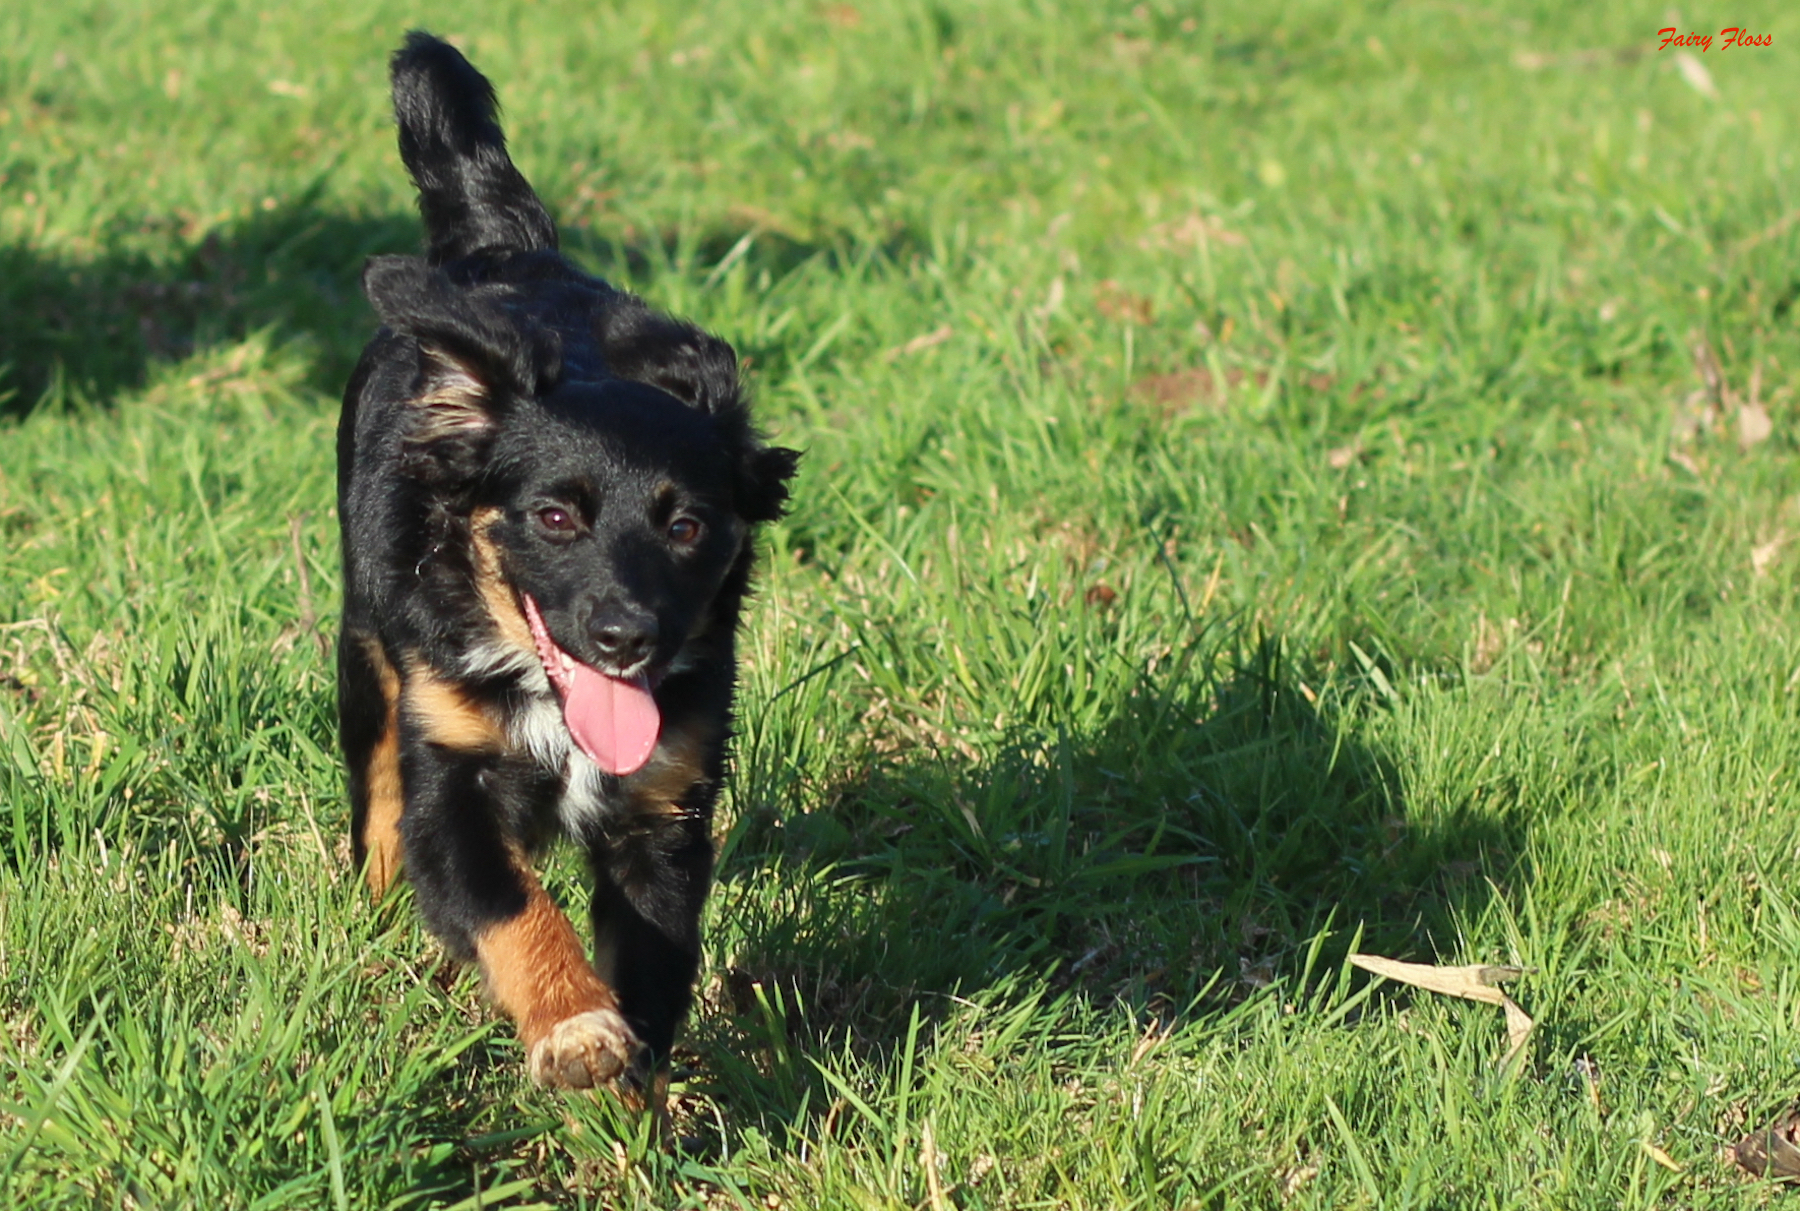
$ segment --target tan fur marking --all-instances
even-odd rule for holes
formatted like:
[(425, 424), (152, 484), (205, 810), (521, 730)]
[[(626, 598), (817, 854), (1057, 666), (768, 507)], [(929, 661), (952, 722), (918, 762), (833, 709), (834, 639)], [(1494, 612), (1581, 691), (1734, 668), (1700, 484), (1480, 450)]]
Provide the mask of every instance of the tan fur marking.
[(697, 723), (673, 735), (665, 733), (650, 761), (626, 782), (632, 816), (673, 817), (682, 815), (684, 811), (679, 802), (696, 784), (705, 780), (702, 761), (712, 736), (710, 728), (703, 730)]
[(377, 641), (371, 638), (364, 643), (365, 654), (377, 673), (381, 693), (386, 706), (386, 717), (381, 734), (371, 753), (365, 775), (366, 807), (361, 840), (366, 855), (364, 875), (373, 899), (380, 900), (401, 870), (403, 850), (398, 827), (404, 804), (400, 765), (398, 725), (399, 679)]
[(501, 510), (489, 507), (476, 510), (471, 516), (471, 538), (477, 589), (503, 640), (513, 646), (535, 655), (536, 646), (523, 612), (501, 569), (499, 550), (490, 532), (502, 516)]
[(470, 697), (464, 689), (420, 663), (409, 664), (404, 691), (404, 704), (408, 718), (420, 728), (426, 739), (447, 748), (463, 752), (487, 753), (500, 752), (505, 746), (505, 733), (499, 723), (484, 706)]
[(422, 362), (430, 381), (430, 388), (411, 402), (417, 410), (407, 437), (413, 443), (424, 443), (458, 435), (479, 433), (492, 427), (493, 419), (488, 410), (488, 388), (453, 355), (427, 343), (420, 348)]
[(484, 930), (476, 939), (476, 948), (491, 999), (518, 1024), (520, 1038), (529, 1049), (548, 1036), (557, 1023), (591, 1010), (617, 1010), (617, 998), (590, 966), (573, 926), (541, 886), (533, 870), (521, 859), (515, 859), (515, 866), (527, 889), (527, 905), (521, 914)]

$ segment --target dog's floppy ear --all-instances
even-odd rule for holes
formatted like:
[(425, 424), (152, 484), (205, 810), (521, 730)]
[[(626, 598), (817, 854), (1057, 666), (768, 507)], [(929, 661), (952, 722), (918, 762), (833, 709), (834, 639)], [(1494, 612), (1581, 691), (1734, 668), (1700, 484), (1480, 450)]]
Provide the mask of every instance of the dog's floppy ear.
[(736, 496), (737, 511), (744, 520), (751, 523), (772, 521), (783, 515), (789, 494), (787, 482), (796, 472), (802, 453), (788, 448), (756, 445), (746, 452), (741, 464)]
[(494, 429), (499, 415), (518, 397), (540, 394), (553, 385), (560, 371), (560, 357), (553, 335), (535, 328), (526, 332), (497, 306), (454, 285), (445, 274), (415, 257), (373, 257), (363, 271), (363, 290), (384, 324), (396, 333), (412, 338), (418, 346), (420, 380), (410, 401), (414, 410), (407, 437), (415, 445), (482, 438)]
[(750, 419), (748, 403), (734, 349), (725, 341), (690, 323), (651, 311), (637, 297), (618, 291), (601, 316), (596, 329), (611, 374), (651, 386), (712, 418), (719, 439), (737, 454), (736, 511), (743, 520), (753, 523), (774, 520), (782, 515), (788, 495), (787, 481), (795, 474), (801, 454), (791, 449), (764, 446)]
[(636, 297), (619, 292), (604, 313), (597, 330), (610, 372), (618, 377), (650, 385), (703, 412), (717, 416), (742, 408), (742, 398), (736, 354), (728, 343), (694, 325), (650, 310)]

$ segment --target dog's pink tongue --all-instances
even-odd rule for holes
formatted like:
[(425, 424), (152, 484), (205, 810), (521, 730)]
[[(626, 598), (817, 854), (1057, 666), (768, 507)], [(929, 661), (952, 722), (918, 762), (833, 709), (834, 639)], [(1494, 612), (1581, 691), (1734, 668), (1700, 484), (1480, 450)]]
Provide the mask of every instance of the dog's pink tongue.
[(628, 681), (607, 675), (576, 661), (563, 703), (566, 725), (579, 746), (603, 771), (620, 776), (631, 774), (644, 765), (654, 748), (660, 732), (660, 714), (645, 678)]

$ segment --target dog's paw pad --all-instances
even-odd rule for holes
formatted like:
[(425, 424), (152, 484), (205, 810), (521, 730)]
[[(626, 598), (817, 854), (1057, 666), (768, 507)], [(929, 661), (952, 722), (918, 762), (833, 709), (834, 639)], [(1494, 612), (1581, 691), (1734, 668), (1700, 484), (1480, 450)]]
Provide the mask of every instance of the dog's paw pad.
[(531, 1078), (542, 1087), (586, 1089), (615, 1082), (637, 1065), (640, 1045), (624, 1019), (612, 1009), (587, 1011), (561, 1021), (531, 1048), (529, 1063)]

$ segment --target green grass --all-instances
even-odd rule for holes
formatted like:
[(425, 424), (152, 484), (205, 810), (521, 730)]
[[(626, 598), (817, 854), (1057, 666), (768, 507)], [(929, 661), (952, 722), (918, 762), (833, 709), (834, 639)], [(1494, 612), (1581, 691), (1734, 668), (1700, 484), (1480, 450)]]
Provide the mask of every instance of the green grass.
[[(1772, 48), (1705, 54), (1718, 96), (1702, 95), (1660, 54), (1579, 58), (1589, 48), (1651, 47), (1660, 18), (1643, 6), (1292, 5), (1264, 14), (1022, 0), (610, 4), (68, 3), (3, 9), (0, 19), (0, 791), (0, 1185), (7, 1207), (1738, 1207), (1779, 1197), (1721, 1162), (1718, 1149), (1800, 1097), (1800, 439), (1794, 18), (1778, 4), (1704, 15), (1775, 35)], [(385, 55), (413, 24), (457, 36), (500, 87), (514, 150), (586, 264), (731, 338), (748, 357), (766, 426), (807, 453), (791, 518), (774, 528), (747, 636), (742, 717), (700, 1006), (688, 1030), (673, 1107), (694, 1148), (670, 1154), (606, 1103), (532, 1090), (513, 1039), (410, 916), (370, 910), (349, 868), (328, 659), (338, 582), (331, 456), (336, 394), (373, 321), (355, 286), (362, 258), (418, 241), (385, 107)], [(1527, 965), (1514, 993), (1539, 1026), (1513, 1073), (1498, 1012), (1370, 981), (1346, 963), (1352, 948), (1411, 959)], [(1709, 418), (1690, 347), (1714, 348), (1729, 389)], [(1756, 380), (1773, 436), (1740, 449), (1737, 410)], [(578, 903), (578, 871), (561, 861), (552, 884)]]

